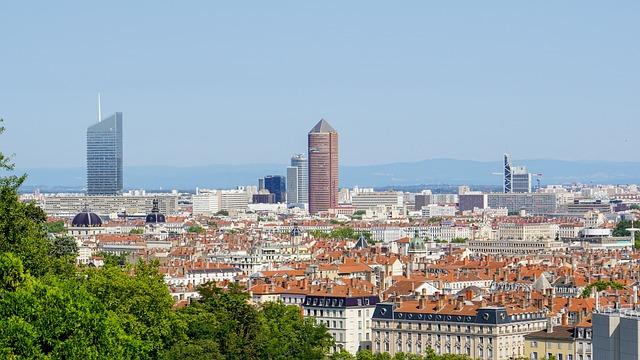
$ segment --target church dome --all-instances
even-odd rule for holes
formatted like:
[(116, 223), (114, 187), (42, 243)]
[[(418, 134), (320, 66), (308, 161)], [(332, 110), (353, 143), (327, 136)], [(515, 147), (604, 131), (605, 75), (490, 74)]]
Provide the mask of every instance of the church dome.
[(426, 250), (426, 246), (424, 241), (419, 235), (418, 231), (416, 231), (415, 234), (414, 238), (410, 240), (409, 245), (409, 251), (412, 252), (421, 252)]
[(102, 226), (102, 221), (100, 217), (96, 214), (89, 211), (85, 206), (85, 209), (74, 217), (72, 221), (72, 227), (98, 227)]
[(153, 200), (153, 207), (151, 213), (149, 213), (146, 217), (146, 223), (149, 224), (164, 223), (166, 222), (165, 217), (162, 213), (160, 213), (158, 204), (159, 204), (158, 200), (157, 198)]

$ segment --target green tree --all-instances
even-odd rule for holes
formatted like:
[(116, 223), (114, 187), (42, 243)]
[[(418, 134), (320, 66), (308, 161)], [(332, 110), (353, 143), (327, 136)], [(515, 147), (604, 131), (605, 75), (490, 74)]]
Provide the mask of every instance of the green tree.
[(590, 297), (593, 288), (595, 288), (597, 292), (603, 291), (610, 287), (615, 290), (620, 290), (624, 288), (624, 285), (618, 282), (614, 281), (610, 281), (598, 280), (586, 286), (581, 293), (581, 297), (585, 298)]
[(45, 230), (47, 233), (54, 234), (61, 234), (67, 231), (66, 230), (66, 229), (64, 221), (59, 220), (61, 221), (57, 221), (49, 222), (45, 223)]
[(129, 234), (134, 235), (140, 235), (144, 234), (144, 229), (142, 228), (134, 228), (129, 231)]
[(196, 225), (191, 225), (193, 226), (189, 226), (187, 230), (190, 233), (194, 233), (201, 234), (205, 232), (205, 230), (202, 226)]
[(15, 290), (25, 279), (24, 268), (22, 262), (18, 257), (11, 253), (0, 254), (0, 290), (9, 291)]
[(267, 302), (261, 310), (262, 324), (259, 344), (261, 345), (260, 358), (285, 359), (323, 359), (328, 350), (333, 343), (333, 339), (328, 333), (324, 325), (317, 325), (312, 318), (303, 318), (298, 307), (285, 305), (278, 302)]
[(329, 357), (330, 360), (356, 360), (356, 358), (352, 354), (347, 351), (343, 349), (340, 350), (340, 351), (332, 353)]
[(162, 276), (158, 269), (158, 262), (146, 263), (141, 261), (134, 265), (129, 265), (123, 268), (119, 267), (107, 266), (101, 269), (85, 269), (80, 281), (85, 289), (91, 294), (109, 311), (118, 315), (116, 319), (123, 329), (135, 342), (133, 357), (146, 357), (157, 358), (161, 352), (181, 338), (185, 327), (172, 309), (174, 303)]
[[(618, 222), (612, 233), (613, 236), (618, 236), (620, 237), (625, 236), (629, 236), (632, 234), (626, 229), (633, 227), (633, 225), (631, 221), (627, 220), (623, 220), (619, 222)], [(634, 244), (636, 249), (640, 248), (640, 231), (635, 234)]]
[(49, 252), (50, 255), (57, 258), (70, 257), (75, 260), (78, 254), (78, 248), (76, 240), (72, 237), (68, 236), (54, 236), (51, 241)]

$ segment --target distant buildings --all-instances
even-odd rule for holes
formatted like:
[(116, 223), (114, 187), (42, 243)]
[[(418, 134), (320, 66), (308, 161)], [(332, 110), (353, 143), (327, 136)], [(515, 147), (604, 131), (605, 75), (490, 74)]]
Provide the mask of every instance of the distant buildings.
[(395, 207), (399, 208), (403, 207), (403, 194), (400, 192), (391, 191), (377, 192), (371, 191), (373, 192), (357, 192), (352, 195), (352, 205), (357, 210), (365, 210), (375, 208), (379, 206), (390, 207)]
[(531, 183), (532, 179), (532, 174), (528, 172), (526, 166), (513, 166), (512, 164), (510, 155), (504, 153), (504, 166), (503, 173), (504, 177), (503, 188), (503, 193), (530, 193), (532, 189)]
[(217, 213), (220, 209), (220, 194), (215, 191), (207, 192), (200, 192), (192, 196), (192, 213), (197, 216), (202, 215), (213, 215)]
[(291, 159), (291, 165), (287, 169), (287, 204), (308, 204), (308, 190), (309, 186), (308, 167), (308, 162), (307, 157), (303, 154), (296, 154)]
[(266, 190), (270, 193), (274, 195), (274, 201), (277, 203), (282, 203), (286, 202), (287, 191), (286, 186), (286, 180), (284, 176), (276, 175), (272, 175), (264, 177), (264, 186)]
[(105, 119), (91, 126), (87, 130), (86, 144), (87, 148), (87, 195), (116, 195), (121, 193), (123, 189), (123, 168), (122, 113), (117, 111), (116, 113)]
[(487, 195), (488, 206), (493, 209), (503, 208), (507, 208), (509, 212), (515, 213), (523, 210), (531, 214), (550, 214), (555, 213), (557, 209), (556, 194), (552, 193), (492, 193)]
[(472, 211), (475, 209), (483, 209), (487, 208), (488, 204), (488, 199), (486, 194), (480, 193), (475, 193), (468, 192), (459, 195), (459, 211)]
[(178, 195), (170, 194), (134, 195), (87, 195), (68, 194), (64, 195), (48, 195), (41, 198), (38, 202), (40, 206), (48, 216), (55, 217), (68, 217), (81, 211), (85, 208), (89, 209), (93, 212), (103, 216), (120, 213), (135, 214), (146, 214), (153, 206), (154, 199), (158, 198), (158, 208), (164, 214), (171, 214), (176, 212), (177, 206)]
[(339, 184), (338, 165), (339, 160), (338, 151), (338, 134), (326, 120), (322, 119), (311, 129), (308, 135), (308, 158), (309, 180), (309, 212), (313, 214), (333, 208), (336, 208), (338, 204), (338, 188)]

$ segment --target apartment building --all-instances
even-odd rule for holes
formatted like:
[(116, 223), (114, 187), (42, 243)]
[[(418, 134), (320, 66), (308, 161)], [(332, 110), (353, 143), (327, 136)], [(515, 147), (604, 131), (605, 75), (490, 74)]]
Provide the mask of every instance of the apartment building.
[(483, 302), (475, 302), (462, 298), (447, 298), (442, 295), (422, 296), (417, 300), (407, 300), (394, 303), (381, 303), (376, 306), (372, 319), (373, 347), (374, 353), (388, 352), (392, 355), (399, 353), (424, 354), (428, 348), (434, 349), (437, 354), (457, 354), (466, 355), (474, 359), (489, 360), (499, 360), (523, 357), (525, 353), (524, 335), (543, 329), (546, 323), (544, 312), (532, 306), (523, 307), (515, 306), (490, 306)]
[(319, 323), (324, 323), (335, 340), (334, 352), (343, 349), (353, 354), (365, 349), (371, 350), (371, 318), (380, 298), (376, 295), (363, 293), (349, 288), (337, 294), (332, 287), (328, 287), (324, 291), (308, 293), (305, 298), (302, 307), (304, 316), (314, 318)]

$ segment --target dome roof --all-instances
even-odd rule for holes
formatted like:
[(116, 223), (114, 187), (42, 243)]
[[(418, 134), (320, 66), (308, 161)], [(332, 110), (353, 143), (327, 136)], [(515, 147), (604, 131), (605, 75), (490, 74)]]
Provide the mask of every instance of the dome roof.
[(147, 224), (160, 223), (165, 223), (165, 217), (164, 215), (160, 213), (158, 205), (159, 203), (157, 198), (153, 200), (153, 207), (151, 213), (149, 213), (146, 217), (146, 222)]
[(85, 207), (82, 212), (78, 213), (72, 220), (72, 227), (98, 227), (102, 226), (102, 221), (100, 217), (96, 214), (90, 211)]
[(425, 243), (423, 239), (419, 237), (419, 234), (416, 230), (414, 238), (410, 240), (409, 245), (409, 251), (412, 252), (421, 251), (425, 251), (426, 247)]
[(293, 229), (292, 227), (291, 234), (290, 232), (291, 237), (298, 237), (302, 235), (300, 230), (297, 225), (298, 224), (294, 224)]

